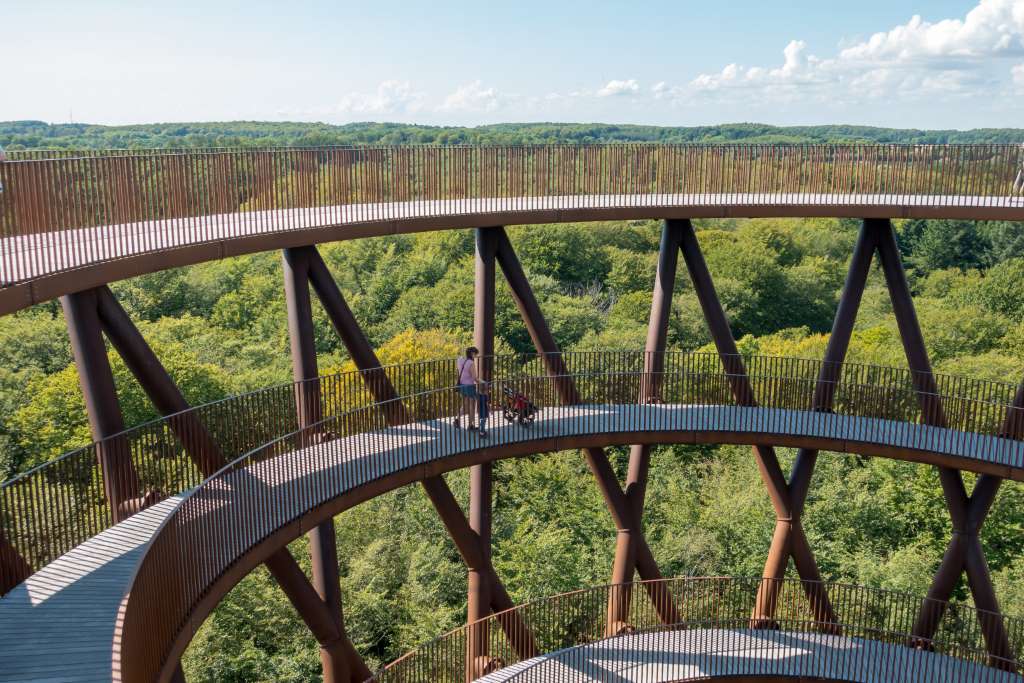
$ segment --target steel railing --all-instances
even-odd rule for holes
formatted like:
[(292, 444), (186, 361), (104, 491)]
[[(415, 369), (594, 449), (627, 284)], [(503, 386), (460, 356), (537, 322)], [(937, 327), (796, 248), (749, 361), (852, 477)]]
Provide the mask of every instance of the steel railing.
[[(754, 401), (763, 408), (788, 410), (775, 416), (770, 410), (756, 413), (734, 412), (713, 423), (683, 421), (711, 416), (717, 407), (737, 407), (732, 379), (715, 354), (664, 353), (657, 356), (640, 352), (585, 352), (559, 354), (584, 403), (614, 405), (647, 404), (647, 409), (637, 409), (625, 427), (728, 431), (729, 426), (797, 436), (814, 435), (827, 439), (879, 444), (896, 423), (899, 437), (886, 436), (898, 448), (957, 455), (969, 466), (972, 460), (1013, 468), (1024, 468), (1024, 443), (1008, 437), (1021, 437), (1024, 411), (1012, 407), (1016, 389), (1012, 384), (935, 375), (937, 395), (921, 393), (919, 377), (908, 370), (856, 364), (825, 366), (821, 361), (766, 357), (743, 358)], [(230, 463), (298, 431), (296, 395), (311, 390), (319, 397), (321, 417), (347, 421), (345, 427), (328, 431), (349, 434), (364, 421), (368, 429), (381, 426), (374, 414), (386, 415), (366, 380), (381, 381), (374, 373), (349, 372), (300, 383), (276, 386), (215, 402), (144, 424), (103, 441), (66, 454), (5, 482), (0, 488), (0, 539), (16, 550), (32, 570), (37, 570), (111, 526), (116, 517), (105, 494), (110, 488), (99, 463), (112, 452), (128, 465), (107, 476), (133, 476), (148, 505), (163, 497), (192, 489), (205, 480), (201, 462)], [(454, 359), (385, 367), (383, 372), (405, 405), (409, 420), (427, 420), (455, 414), (455, 396), (448, 388), (456, 375)], [(496, 386), (491, 399), (500, 399), (500, 386), (511, 383), (521, 388), (544, 408), (561, 406), (557, 382), (545, 377), (544, 359), (532, 354), (491, 359)], [(10, 587), (22, 580), (16, 565), (0, 564), (0, 585)], [(692, 406), (690, 414), (668, 418), (661, 405)], [(941, 411), (947, 430), (927, 426), (935, 421), (927, 411)], [(831, 413), (815, 415), (823, 396), (831, 396)], [(872, 418), (872, 422), (856, 424), (842, 421), (846, 417)], [(659, 374), (643, 371), (660, 364)]]
[[(586, 353), (561, 355), (568, 374), (548, 377), (540, 366), (551, 358), (501, 359), (495, 362), (493, 394), (500, 396), (499, 388), (507, 385), (530, 396), (544, 410), (536, 423), (528, 427), (495, 419), (488, 440), (450, 427), (449, 417), (456, 412), (457, 396), (450, 385), (454, 369), (440, 388), (419, 388), (396, 399), (344, 410), (313, 425), (290, 433), (236, 459), (186, 495), (153, 538), (140, 565), (125, 604), (119, 666), (134, 680), (150, 680), (165, 660), (171, 643), (188, 627), (199, 604), (238, 561), (274, 535), (343, 495), (372, 484), (379, 493), (400, 475), (423, 476), (415, 466), (484, 447), (529, 452), (538, 441), (571, 445), (573, 436), (647, 431), (701, 433), (804, 434), (810, 431), (824, 439), (895, 443), (899, 449), (980, 447), (975, 457), (990, 457), (1000, 440), (1014, 445), (1016, 462), (1022, 464), (1020, 442), (995, 437), (1016, 419), (1008, 408), (1013, 386), (939, 378), (942, 395), (925, 396), (913, 388), (913, 374), (865, 366), (841, 366), (837, 380), (828, 383), (834, 393), (832, 413), (810, 412), (823, 364), (782, 359), (746, 358), (753, 397), (763, 408), (739, 405), (731, 398), (736, 375), (726, 375), (717, 356), (700, 354), (665, 354), (663, 373), (644, 372), (644, 353)], [(941, 406), (957, 428), (969, 423), (984, 431), (937, 430), (923, 423), (922, 406)], [(569, 406), (559, 398), (570, 380), (580, 401)], [(868, 426), (850, 416), (875, 418)]]
[(12, 152), (0, 168), (0, 286), (15, 284), (56, 273), (126, 257), (239, 237), (352, 223), (548, 209), (555, 210), (677, 206), (694, 207), (736, 204), (901, 205), (916, 203), (931, 206), (1021, 208), (1012, 188), (1023, 154), (1018, 145), (792, 145), (612, 144), (608, 145), (339, 147), (297, 148)]
[[(601, 586), (540, 599), (458, 628), (390, 663), (373, 677), (380, 683), (466, 683), (488, 675), (484, 680), (523, 683), (578, 683), (601, 680), (641, 683), (665, 683), (719, 676), (772, 676), (814, 679), (961, 683), (1022, 680), (1009, 673), (1021, 670), (1019, 657), (993, 657), (986, 652), (984, 631), (997, 619), (1005, 626), (1017, 653), (1024, 644), (1024, 620), (976, 610), (960, 604), (942, 605), (947, 615), (933, 639), (923, 640), (911, 636), (914, 618), (930, 600), (902, 593), (845, 584), (721, 577), (688, 577), (630, 584)], [(778, 582), (781, 599), (772, 628), (752, 628), (750, 618), (764, 581)], [(663, 624), (643, 587), (654, 582), (665, 588), (657, 594), (671, 596), (682, 622)], [(816, 622), (806, 599), (808, 589), (828, 594), (836, 616), (836, 622)], [(627, 624), (608, 630), (607, 606), (625, 590), (633, 594)], [(536, 650), (525, 660), (506, 632), (511, 622), (529, 630)], [(956, 660), (942, 662), (935, 655)]]

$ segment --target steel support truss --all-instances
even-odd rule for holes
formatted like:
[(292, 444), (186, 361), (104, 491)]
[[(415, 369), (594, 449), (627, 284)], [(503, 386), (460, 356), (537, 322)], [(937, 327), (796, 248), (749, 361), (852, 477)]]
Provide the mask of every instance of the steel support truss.
[[(541, 355), (547, 372), (553, 379), (553, 384), (563, 404), (572, 405), (579, 403), (578, 393), (519, 261), (503, 227), (489, 228), (494, 237), (496, 257), (512, 293), (513, 299), (524, 321), (537, 352)], [(653, 581), (662, 577), (652, 553), (641, 531), (639, 509), (642, 505), (642, 493), (631, 500), (623, 490), (603, 448), (584, 448), (583, 452), (588, 466), (595, 478), (621, 538), (625, 537), (631, 540), (630, 555), (636, 569), (644, 581)], [(664, 624), (679, 624), (681, 619), (671, 594), (662, 583), (646, 583), (645, 587), (655, 609)], [(636, 472), (639, 479), (646, 479), (646, 472)], [(624, 622), (618, 626), (626, 627)]]
[[(104, 341), (105, 335), (158, 410), (165, 415), (173, 415), (170, 425), (186, 453), (204, 476), (212, 476), (225, 462), (222, 453), (197, 416), (189, 410), (187, 401), (107, 286), (62, 296), (62, 303), (94, 441), (98, 442), (97, 453), (105, 490), (115, 521), (120, 521), (161, 499), (164, 493), (154, 490), (143, 492), (127, 441), (119, 436), (124, 430), (124, 422)], [(318, 594), (287, 549), (278, 550), (265, 564), (306, 623), (323, 644), (338, 640), (338, 634), (331, 631), (331, 615), (322, 601), (309, 599)], [(185, 680), (179, 666), (175, 673), (175, 680)]]
[[(161, 499), (162, 491), (144, 491), (122, 433), (125, 427), (104, 342), (105, 334), (159, 411), (182, 416), (170, 423), (187, 454), (205, 475), (214, 473), (224, 462), (219, 449), (109, 289), (105, 286), (61, 297), (107, 495), (115, 520), (119, 521)], [(403, 404), (315, 247), (301, 247), (284, 250), (285, 284), (299, 423), (312, 444), (322, 437), (315, 428), (322, 418), (309, 287), (313, 289), (390, 425), (408, 423)], [(830, 412), (874, 254), (878, 254), (924, 421), (939, 428), (947, 425), (890, 221), (866, 219), (861, 227), (812, 399), (812, 410)], [(954, 533), (913, 629), (912, 644), (926, 648), (939, 627), (947, 602), (964, 572), (981, 617), (982, 632), (994, 667), (1012, 661), (1013, 655), (978, 534), (1000, 488), (1000, 477), (980, 475), (969, 497), (960, 471), (939, 467), (939, 474)], [(801, 448), (787, 480), (774, 449), (765, 443), (752, 449), (776, 513), (776, 525), (751, 623), (752, 627), (772, 628), (782, 583), (791, 557), (804, 587), (814, 619), (824, 631), (840, 630), (801, 522), (818, 451)], [(663, 228), (648, 331), (640, 402), (658, 401), (679, 251), (682, 255), (737, 405), (756, 406), (755, 394), (689, 220), (667, 220)], [(421, 482), (468, 568), (466, 676), (470, 681), (503, 665), (489, 656), (486, 617), (514, 607), (491, 562), (492, 469), (489, 464), (472, 467), (468, 518), (440, 475)], [(342, 683), (365, 680), (371, 674), (346, 635), (341, 603), (333, 520), (309, 533), (314, 578), (311, 583), (285, 548), (265, 563), (321, 645), (325, 682)], [(500, 267), (534, 344), (563, 404), (576, 405), (580, 397), (503, 226), (477, 229), (474, 343), (481, 351), (481, 378), (489, 381), (493, 368), (496, 266)], [(602, 448), (582, 449), (618, 530), (612, 584), (607, 613), (607, 630), (610, 635), (629, 630), (630, 591), (635, 572), (645, 581), (662, 578), (641, 527), (650, 459), (649, 446), (633, 446), (624, 490)], [(531, 658), (537, 652), (532, 633), (516, 614), (497, 618), (518, 657)], [(644, 584), (661, 621), (678, 625), (682, 620), (672, 596), (661, 584)], [(1024, 382), (1004, 422), (1003, 435), (1024, 438)], [(16, 568), (23, 560), (0, 538), (0, 560)]]
[[(308, 285), (312, 286), (353, 361), (377, 402), (382, 405), (388, 424), (400, 425), (409, 421), (397, 393), (318, 252), (313, 246), (284, 250), (289, 302), (289, 324), (294, 330), (301, 320), (309, 332), (305, 355), (312, 352), (312, 328)], [(455, 544), (469, 571), (469, 581), (476, 589), (470, 591), (470, 613), (484, 616), (509, 610), (515, 605), (494, 569), (490, 557), (490, 495), (478, 488), (472, 498), (471, 520), (467, 518), (444, 479), (437, 476), (424, 479), (422, 485)], [(511, 613), (498, 619), (510, 643), (521, 658), (533, 657), (537, 651), (532, 634), (518, 614)], [(495, 666), (486, 656), (486, 633), (483, 639), (477, 641), (478, 652), (467, 671), (491, 669)], [(319, 415), (317, 404), (309, 395), (299, 399), (300, 410), (306, 410), (310, 416)], [(315, 360), (311, 364), (308, 358), (295, 366), (302, 366), (308, 377), (315, 377)], [(475, 471), (474, 479), (489, 485), (489, 469), (486, 474)], [(296, 336), (293, 331), (292, 342), (293, 356), (296, 351)], [(493, 305), (490, 328), (493, 339)]]
[[(1012, 667), (1013, 653), (978, 534), (1002, 483), (1002, 478), (991, 475), (978, 476), (972, 495), (968, 498), (961, 471), (939, 466), (938, 473), (952, 523), (952, 537), (913, 627), (912, 642), (919, 647), (928, 647), (939, 626), (946, 605), (962, 573), (966, 572), (969, 587), (979, 612), (980, 625), (992, 667), (1004, 668)], [(875, 230), (879, 257), (892, 303), (903, 346), (921, 406), (923, 422), (940, 428), (948, 425), (906, 278), (893, 229), (889, 221), (867, 221)], [(1015, 439), (1021, 436), (1020, 410), (1024, 405), (1024, 385), (1022, 383), (1004, 420), (1002, 433)]]

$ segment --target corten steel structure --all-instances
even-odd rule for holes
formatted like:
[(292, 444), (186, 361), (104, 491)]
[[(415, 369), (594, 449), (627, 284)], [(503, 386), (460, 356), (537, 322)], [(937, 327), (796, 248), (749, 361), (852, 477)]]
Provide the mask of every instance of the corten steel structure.
[[(587, 637), (620, 649), (643, 634), (689, 632), (688, 650), (706, 634), (816, 633), (817, 643), (879, 643), (860, 659), (864, 681), (881, 661), (908, 661), (956, 681), (1018, 680), (1021, 627), (1000, 614), (978, 534), (1003, 479), (1024, 479), (1024, 387), (938, 376), (932, 372), (889, 218), (906, 216), (1024, 219), (1024, 200), (1010, 196), (1021, 150), (1015, 146), (611, 146), (572, 147), (349, 148), (64, 154), (16, 153), (0, 167), (0, 312), (61, 296), (95, 443), (6, 482), (0, 496), (0, 680), (71, 676), (129, 681), (184, 680), (178, 661), (198, 625), (242, 576), (265, 563), (320, 644), (325, 681), (364, 681), (372, 675), (347, 637), (338, 582), (333, 516), (364, 500), (407, 483), (421, 483), (468, 567), (468, 623), (455, 639), (440, 640), (426, 669), (412, 669), (405, 659), (379, 675), (404, 680), (585, 680), (550, 674), (550, 651), (563, 651), (561, 663), (594, 659), (581, 640), (552, 640), (549, 628), (563, 613), (516, 608), (491, 562), (491, 467), (496, 459), (571, 448), (581, 448), (618, 530), (610, 586), (587, 593)], [(452, 429), (454, 360), (383, 368), (314, 245), (322, 241), (469, 225), (477, 228), (474, 334), (484, 380), (526, 389), (544, 406), (533, 429), (502, 425), (486, 441)], [(115, 278), (276, 247), (282, 249), (294, 382), (192, 409), (106, 285)], [(740, 356), (689, 217), (774, 215), (864, 217), (824, 359), (805, 361)], [(937, 467), (953, 524), (952, 540), (926, 599), (884, 597), (824, 583), (800, 523), (819, 449), (920, 461)], [(704, 597), (661, 575), (641, 526), (652, 444), (679, 442), (750, 444), (776, 513), (776, 527), (762, 580), (720, 580)], [(632, 353), (561, 353), (550, 331), (503, 224), (665, 217), (645, 350)], [(857, 310), (875, 254), (884, 273), (909, 366), (904, 370), (844, 363)], [(716, 355), (669, 353), (666, 328), (681, 254), (715, 344)], [(494, 357), (494, 292), (498, 270), (506, 280), (536, 348), (535, 357)], [(103, 337), (123, 359), (164, 419), (125, 431)], [(319, 376), (313, 338), (313, 293), (320, 302), (358, 370), (338, 376)], [(847, 669), (705, 669), (706, 675), (838, 677)], [(54, 655), (70, 645), (51, 625), (69, 607), (88, 615), (67, 659)], [(441, 475), (471, 467), (469, 511), (462, 509)], [(632, 443), (627, 480), (619, 483), (603, 447)], [(285, 546), (308, 533), (314, 574), (307, 579)], [(964, 572), (977, 610), (949, 605), (949, 597)], [(790, 476), (782, 471), (773, 446), (800, 448)], [(857, 611), (867, 603), (888, 610), (882, 623)], [(949, 609), (973, 619), (951, 632)], [(979, 474), (969, 496), (960, 472)], [(673, 680), (665, 671), (634, 680)], [(791, 558), (799, 578), (784, 578)], [(830, 661), (819, 647), (813, 661)]]
[(1024, 200), (1013, 189), (1023, 150), (1018, 145), (596, 145), (584, 146), (317, 148), (62, 152), (9, 152), (10, 161), (0, 164), (0, 284), (0, 314), (140, 273), (235, 255), (342, 239), (430, 229), (605, 219), (776, 216), (910, 217), (1023, 220)]

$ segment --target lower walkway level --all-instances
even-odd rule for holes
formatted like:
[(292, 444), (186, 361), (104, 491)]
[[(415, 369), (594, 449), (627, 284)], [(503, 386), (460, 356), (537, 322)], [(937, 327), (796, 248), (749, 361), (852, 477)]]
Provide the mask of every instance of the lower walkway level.
[[(271, 457), (222, 479), (200, 498), (205, 514), (193, 520), (197, 524), (216, 524), (218, 517), (232, 517), (241, 510), (265, 510), (264, 516), (251, 525), (255, 534), (271, 534), (306, 513), (347, 492), (331, 485), (339, 481), (351, 482), (349, 491), (400, 473), (435, 464), (434, 473), (458, 468), (456, 457), (475, 453), (480, 461), (507, 458), (502, 449), (513, 446), (518, 454), (573, 447), (573, 439), (592, 438), (593, 445), (639, 442), (749, 442), (755, 439), (785, 443), (787, 434), (816, 438), (832, 450), (853, 452), (921, 449), (950, 458), (982, 458), (997, 467), (1019, 460), (1024, 444), (1013, 440), (972, 435), (986, 440), (980, 452), (967, 451), (962, 433), (887, 420), (767, 408), (687, 405), (585, 405), (542, 409), (531, 427), (505, 423), (498, 415), (491, 418), (490, 439), (452, 427), (448, 420), (431, 420), (333, 440)], [(114, 650), (117, 642), (119, 610), (132, 588), (137, 568), (163, 522), (186, 498), (186, 494), (170, 498), (99, 534), (41, 570), (0, 600), (0, 681), (27, 683), (107, 682), (114, 678)], [(237, 539), (217, 549), (230, 562), (245, 555), (254, 539)], [(236, 498), (244, 492), (261, 497), (259, 506)]]

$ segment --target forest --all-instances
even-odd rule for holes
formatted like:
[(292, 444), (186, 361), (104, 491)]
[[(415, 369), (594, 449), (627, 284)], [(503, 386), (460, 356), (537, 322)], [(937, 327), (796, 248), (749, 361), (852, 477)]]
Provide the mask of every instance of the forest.
[[(113, 290), (192, 405), (292, 379), (280, 253), (263, 253), (156, 273), (111, 284)], [(1024, 224), (996, 222), (902, 220), (895, 222), (929, 353), (937, 372), (1017, 383), (1024, 374)], [(441, 522), (418, 487), (406, 487), (344, 512), (336, 520), (346, 626), (372, 669), (464, 622), (466, 571)], [(698, 237), (742, 353), (821, 359), (860, 223), (843, 219), (696, 220)], [(900, 131), (847, 127), (785, 129), (746, 124), (698, 129), (538, 124), (459, 129), (373, 124), (183, 124), (113, 127), (0, 122), (0, 143), (10, 148), (327, 144), (600, 141), (849, 140), (955, 142), (1024, 140), (1021, 131)], [(828, 452), (819, 459), (803, 522), (824, 578), (924, 595), (949, 539), (950, 525), (936, 471), (926, 465)], [(467, 229), (336, 242), (320, 246), (321, 253), (384, 364), (453, 357), (472, 339), (473, 233)], [(508, 232), (560, 346), (567, 350), (642, 350), (661, 229), (655, 221), (512, 226)], [(607, 582), (614, 552), (615, 527), (579, 453), (563, 452), (499, 462), (495, 468), (494, 564), (516, 602)], [(776, 520), (749, 447), (670, 446), (654, 451), (645, 515), (646, 535), (664, 575), (760, 576)], [(0, 475), (9, 476), (91, 441), (60, 305), (52, 301), (0, 319)], [(202, 628), (183, 660), (188, 681), (318, 681), (320, 662), (316, 643), (264, 568), (243, 579)], [(1024, 486), (1004, 484), (981, 535), (1004, 612), (1024, 617)], [(906, 363), (881, 273), (875, 267), (861, 306), (848, 360), (905, 368)], [(682, 269), (673, 303), (668, 347), (681, 351), (713, 350), (695, 294)], [(530, 351), (530, 339), (501, 277), (496, 307), (500, 351)], [(127, 425), (139, 424), (157, 415), (116, 352), (110, 354)], [(321, 308), (313, 308), (321, 373), (347, 369), (348, 357)], [(468, 497), (468, 474), (460, 471), (447, 477), (463, 504)], [(620, 476), (624, 476), (629, 449), (609, 450)], [(309, 569), (306, 539), (299, 539), (291, 549)], [(796, 453), (779, 449), (786, 468)], [(970, 601), (962, 582), (956, 599)]]
[(0, 144), (8, 149), (106, 149), (281, 146), (427, 144), (447, 145), (468, 144), (569, 144), (625, 142), (676, 143), (819, 143), (831, 142), (948, 144), (953, 143), (1024, 143), (1024, 129), (935, 130), (913, 130), (844, 125), (781, 127), (751, 123), (688, 127), (667, 127), (632, 125), (543, 123), (517, 124), (513, 123), (468, 127), (434, 126), (387, 123), (355, 123), (340, 125), (320, 123), (268, 122), (185, 123), (107, 126), (80, 124), (49, 124), (39, 121), (0, 122)]

